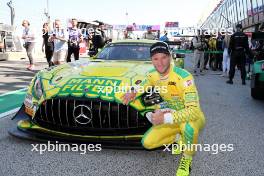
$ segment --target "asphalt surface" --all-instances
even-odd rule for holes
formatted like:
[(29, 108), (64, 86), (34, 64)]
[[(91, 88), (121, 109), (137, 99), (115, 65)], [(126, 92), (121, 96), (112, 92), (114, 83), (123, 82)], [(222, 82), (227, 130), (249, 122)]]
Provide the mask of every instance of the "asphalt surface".
[[(191, 175), (196, 176), (201, 175), (205, 176), (209, 175), (224, 176), (260, 176), (264, 175), (264, 148), (263, 150), (264, 142), (263, 128), (264, 120), (264, 102), (253, 100), (250, 96), (250, 92), (249, 81), (246, 86), (242, 86), (238, 73), (235, 78), (234, 85), (227, 85), (224, 78), (214, 72), (209, 71), (203, 76), (194, 77), (200, 96), (200, 100), (202, 108), (206, 116), (207, 123), (204, 129), (200, 134), (200, 144), (216, 144), (233, 144), (233, 151), (229, 152), (219, 151), (216, 155), (216, 149), (210, 151), (202, 151), (197, 153), (193, 160), (192, 170)], [(82, 155), (78, 152), (46, 152), (41, 155), (37, 152), (31, 152), (32, 147), (31, 144), (38, 144), (34, 142), (18, 139), (9, 135), (7, 131), (12, 126), (11, 115), (0, 120), (0, 154), (1, 158), (0, 171), (0, 175), (10, 176), (23, 175), (69, 175), (80, 176), (85, 175), (112, 176), (127, 175), (131, 176), (138, 175), (155, 176), (166, 175), (170, 176), (175, 175), (179, 160), (181, 156), (161, 151), (124, 150), (104, 149), (99, 152), (90, 152)]]
[(36, 66), (34, 71), (30, 71), (26, 69), (28, 65), (28, 60), (23, 60), (17, 59), (19, 60), (7, 61), (0, 61), (0, 94), (6, 93), (6, 92), (10, 91), (14, 91), (20, 89), (25, 88), (31, 80), (34, 75), (40, 70), (46, 67), (47, 67), (47, 65), (44, 59), (35, 63)]

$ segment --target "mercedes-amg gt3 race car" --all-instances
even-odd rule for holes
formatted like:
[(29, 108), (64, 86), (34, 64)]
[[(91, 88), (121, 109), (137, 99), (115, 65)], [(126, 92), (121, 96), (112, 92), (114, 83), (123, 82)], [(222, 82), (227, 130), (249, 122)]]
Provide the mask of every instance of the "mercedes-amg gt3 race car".
[(154, 94), (150, 96), (145, 94), (136, 98), (136, 100), (127, 105), (122, 105), (122, 97), (125, 91), (116, 90), (116, 87), (126, 87), (135, 86), (141, 83), (144, 79), (147, 72), (153, 68), (150, 58), (149, 50), (151, 45), (157, 41), (145, 40), (124, 40), (107, 44), (94, 58), (86, 58), (81, 60), (42, 70), (35, 75), (30, 84), (23, 104), (21, 108), (14, 118), (17, 122), (16, 127), (9, 132), (18, 137), (33, 139), (43, 140), (77, 141), (93, 143), (99, 142), (107, 145), (118, 144), (117, 147), (123, 144), (131, 146), (141, 146), (140, 141), (143, 135), (151, 125), (145, 116), (146, 113), (155, 109), (156, 104), (162, 101), (158, 94)]

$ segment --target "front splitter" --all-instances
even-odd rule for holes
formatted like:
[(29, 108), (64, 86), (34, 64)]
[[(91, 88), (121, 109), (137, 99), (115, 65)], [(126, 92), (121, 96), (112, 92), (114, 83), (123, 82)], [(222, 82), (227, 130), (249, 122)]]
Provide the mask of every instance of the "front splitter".
[(101, 144), (102, 148), (123, 149), (137, 149), (135, 150), (141, 149), (139, 150), (144, 149), (144, 148), (141, 143), (140, 138), (136, 139), (137, 138), (126, 139), (128, 138), (117, 138), (113, 137), (113, 138), (109, 137), (105, 138), (105, 136), (102, 136), (98, 138), (97, 137), (89, 136), (83, 136), (71, 134), (65, 134), (58, 132), (47, 132), (34, 129), (27, 128), (23, 128), (19, 127), (18, 123), (22, 121), (26, 121), (25, 122), (29, 121), (29, 117), (24, 113), (23, 106), (13, 118), (14, 124), (8, 131), (9, 134), (13, 136), (21, 139), (35, 141), (43, 143), (47, 143), (48, 141), (56, 143), (55, 142), (57, 141), (63, 143), (67, 143), (88, 144)]

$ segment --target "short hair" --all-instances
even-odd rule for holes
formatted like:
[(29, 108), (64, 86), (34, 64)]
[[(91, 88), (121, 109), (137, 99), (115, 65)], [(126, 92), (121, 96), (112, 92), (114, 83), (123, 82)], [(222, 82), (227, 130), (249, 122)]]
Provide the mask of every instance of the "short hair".
[(236, 26), (236, 28), (242, 29), (242, 24), (238, 23)]
[(75, 18), (72, 18), (72, 21), (79, 21)]
[[(29, 27), (30, 25), (29, 21), (24, 19), (22, 22), (23, 23), (26, 22), (28, 25)], [(22, 24), (22, 25), (23, 25), (23, 24)]]
[(43, 25), (44, 28), (45, 25), (49, 26), (49, 25), (46, 21)]

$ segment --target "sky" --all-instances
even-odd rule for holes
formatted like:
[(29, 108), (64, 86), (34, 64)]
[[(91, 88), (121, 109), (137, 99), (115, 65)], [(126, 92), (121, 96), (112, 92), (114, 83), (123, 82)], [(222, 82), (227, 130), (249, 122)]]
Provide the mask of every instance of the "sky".
[[(75, 18), (89, 21), (98, 20), (110, 24), (130, 24), (135, 23), (138, 25), (164, 25), (166, 21), (178, 21), (180, 26), (183, 27), (196, 26), (197, 23), (202, 16), (211, 12), (216, 0), (98, 0), (49, 0), (49, 10), (52, 21), (57, 18), (60, 19), (66, 23), (66, 19), (71, 18)], [(27, 19), (31, 22), (31, 26), (35, 26), (35, 28), (41, 28), (42, 25), (46, 20), (44, 13), (44, 9), (47, 8), (47, 0), (13, 0), (13, 4), (15, 8), (15, 24), (19, 29), (21, 26), (22, 19)], [(6, 3), (10, 0), (0, 0), (0, 22), (10, 24), (10, 10)], [(126, 11), (128, 15), (126, 17)]]

